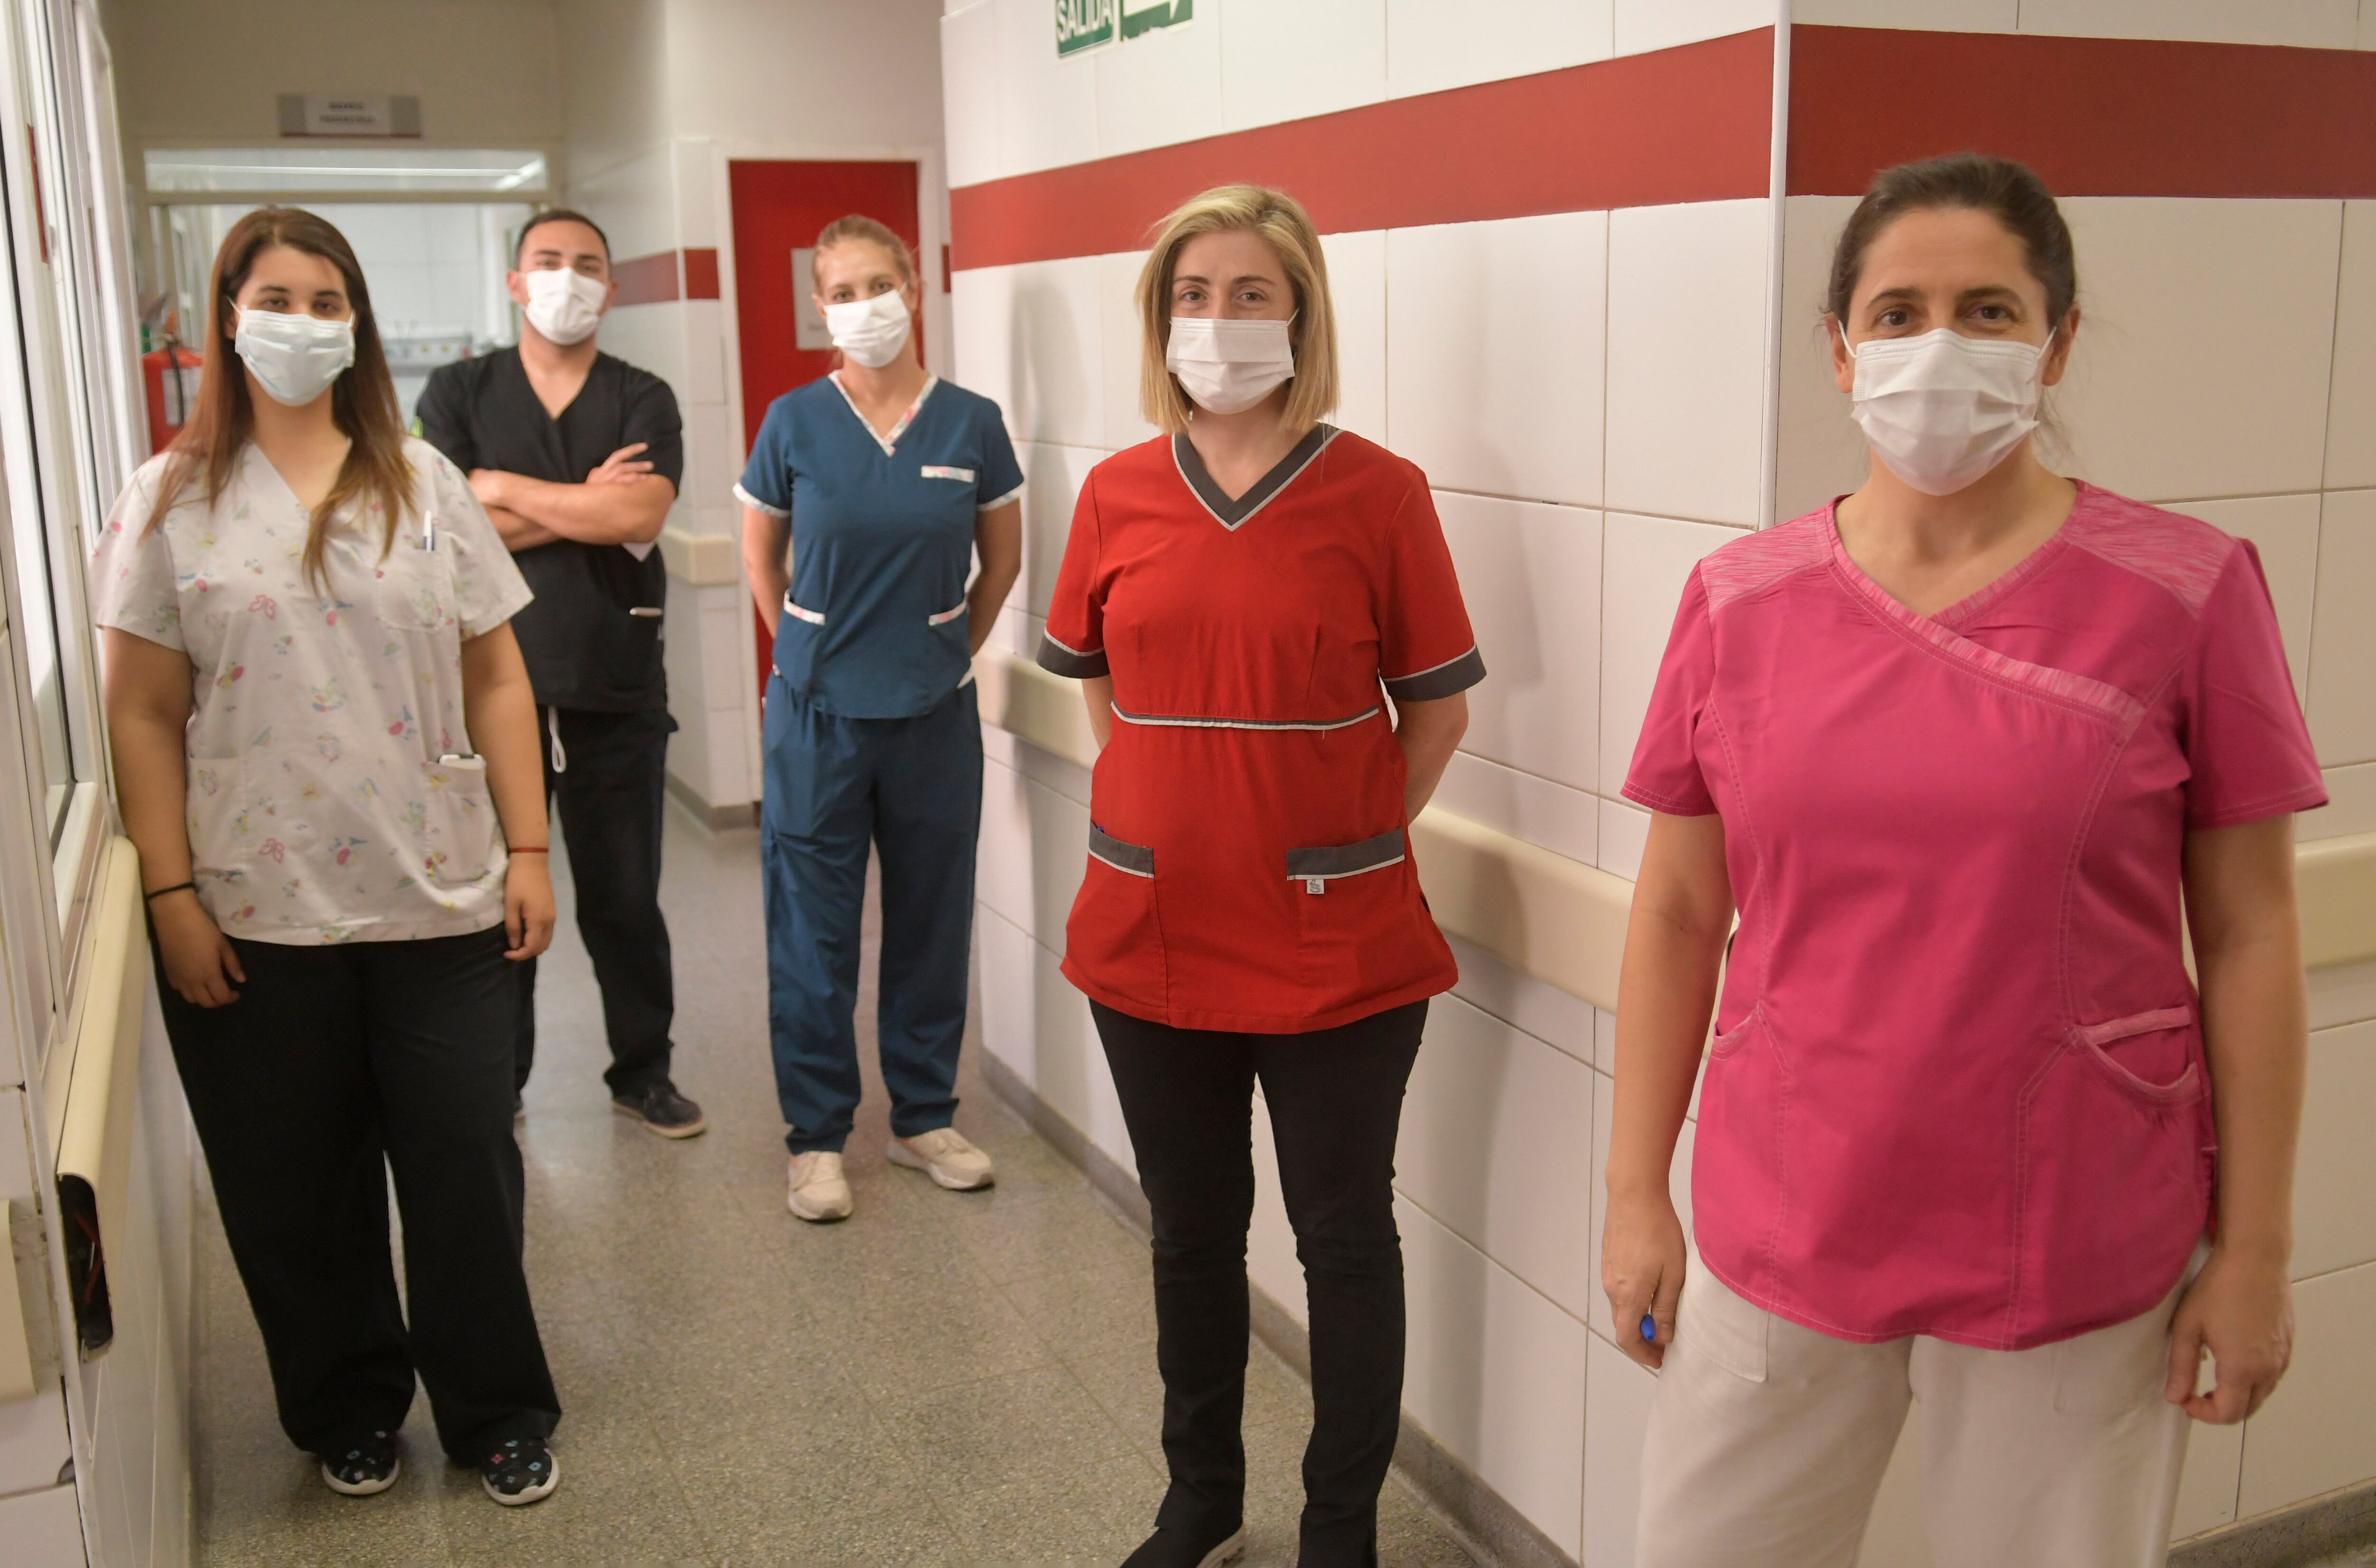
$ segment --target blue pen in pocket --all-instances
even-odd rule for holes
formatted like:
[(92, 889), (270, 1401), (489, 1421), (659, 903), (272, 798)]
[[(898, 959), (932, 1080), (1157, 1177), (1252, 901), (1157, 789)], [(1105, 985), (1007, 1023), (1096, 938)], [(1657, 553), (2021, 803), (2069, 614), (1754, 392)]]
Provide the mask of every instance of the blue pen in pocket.
[(1645, 1343), (1655, 1344), (1657, 1340), (1657, 1327), (1654, 1316), (1646, 1312), (1643, 1316), (1639, 1325), (1641, 1336)]

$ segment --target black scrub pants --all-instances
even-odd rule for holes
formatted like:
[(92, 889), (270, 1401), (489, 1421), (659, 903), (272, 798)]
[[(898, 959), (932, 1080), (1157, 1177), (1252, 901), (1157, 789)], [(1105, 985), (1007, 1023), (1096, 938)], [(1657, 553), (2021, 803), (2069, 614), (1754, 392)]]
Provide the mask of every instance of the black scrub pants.
[[(560, 1415), (523, 1272), (523, 1167), (512, 1127), (512, 1018), (517, 980), (501, 925), (481, 934), (307, 947), (233, 939), (246, 978), (234, 1003), (211, 1010), (186, 1004), (157, 972), (163, 1017), (232, 1249), (265, 1342), (283, 1430), (300, 1448), (319, 1455), (343, 1453), (362, 1435), (401, 1426), (419, 1378), (429, 1397), (441, 1445), (458, 1461), (481, 1463), (506, 1438), (549, 1436)], [(386, 1196), (391, 1170), (402, 1217), (409, 1321), (393, 1276)]]
[[(568, 849), (578, 926), (599, 985), (612, 1063), (603, 1075), (613, 1096), (635, 1096), (670, 1075), (673, 1005), (671, 950), (659, 899), (668, 736), (677, 728), (665, 707), (624, 714), (539, 707), (537, 722), (544, 749), (547, 794)], [(519, 967), (515, 1090), (524, 1087), (530, 1075), (536, 1041), (534, 959)], [(555, 770), (553, 738), (557, 732), (565, 767)]]
[(1400, 1108), (1428, 1007), (1420, 1001), (1327, 1030), (1289, 1035), (1190, 1030), (1147, 1022), (1091, 1003), (1151, 1209), (1158, 1365), (1165, 1387), (1162, 1442), (1170, 1480), (1156, 1523), (1194, 1532), (1241, 1519), (1245, 1466), (1241, 1427), (1249, 1324), (1246, 1248), (1254, 1196), (1250, 1099), (1258, 1078), (1274, 1131), (1283, 1198), (1306, 1277), (1315, 1423), (1304, 1456), (1299, 1568), (1371, 1568), (1376, 1561), (1376, 1506), (1397, 1438), (1405, 1348), (1404, 1276), (1390, 1188)]

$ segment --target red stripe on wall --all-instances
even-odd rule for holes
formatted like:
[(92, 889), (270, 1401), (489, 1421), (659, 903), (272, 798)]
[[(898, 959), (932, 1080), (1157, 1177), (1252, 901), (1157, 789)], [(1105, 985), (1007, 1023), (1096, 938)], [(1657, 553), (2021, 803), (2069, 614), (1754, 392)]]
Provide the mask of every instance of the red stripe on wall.
[(684, 296), (687, 300), (717, 300), (720, 298), (720, 276), (719, 252), (714, 248), (687, 248), (683, 252)]
[(612, 303), (623, 306), (672, 302), (681, 298), (679, 252), (668, 251), (614, 262), (612, 269), (617, 291)]
[(1279, 186), (1302, 200), (1324, 232), (1765, 196), (1769, 190), (1773, 32), (1766, 29), (1657, 52), (1411, 98), (958, 188), (951, 192), (953, 263), (956, 269), (1134, 250), (1146, 244), (1147, 230), (1182, 199), (1214, 184), (1241, 180)]
[(1790, 194), (1860, 194), (1878, 169), (1939, 153), (1974, 148), (2027, 162), (2058, 195), (2330, 198), (2376, 196), (2376, 52), (2129, 40), (1873, 30), (1805, 25), (1792, 30), (1787, 188)]

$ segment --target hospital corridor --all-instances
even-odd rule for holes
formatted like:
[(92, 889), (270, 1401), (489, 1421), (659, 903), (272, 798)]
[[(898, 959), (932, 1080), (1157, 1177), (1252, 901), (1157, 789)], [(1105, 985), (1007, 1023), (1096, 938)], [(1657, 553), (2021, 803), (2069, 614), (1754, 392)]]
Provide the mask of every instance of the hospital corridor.
[(0, 1568), (698, 1564), (773, 1568), (2376, 1568), (2376, 0), (0, 0)]

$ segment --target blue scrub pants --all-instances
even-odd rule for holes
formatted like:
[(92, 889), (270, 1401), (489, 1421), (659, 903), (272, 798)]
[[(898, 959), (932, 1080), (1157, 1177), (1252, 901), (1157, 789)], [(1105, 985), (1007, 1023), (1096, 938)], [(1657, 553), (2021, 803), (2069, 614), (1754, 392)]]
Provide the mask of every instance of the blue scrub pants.
[(908, 1138), (951, 1124), (968, 996), (969, 943), (983, 770), (976, 692), (968, 683), (923, 716), (897, 719), (850, 719), (826, 712), (793, 695), (780, 674), (771, 674), (765, 711), (762, 848), (768, 958), (771, 1049), (789, 1147), (795, 1153), (842, 1148), (861, 1096), (854, 1024), (863, 893), (870, 842), (880, 858), (881, 933), (877, 1039), (895, 1135)]

